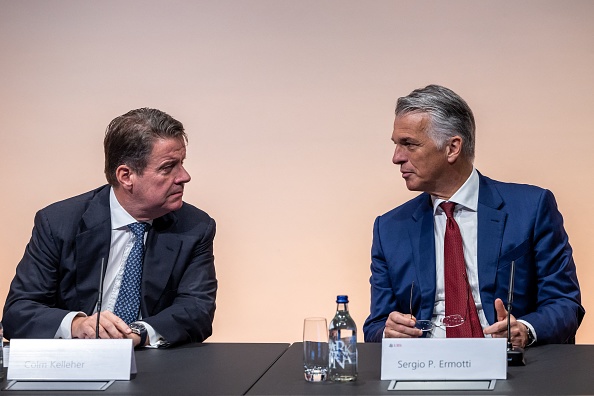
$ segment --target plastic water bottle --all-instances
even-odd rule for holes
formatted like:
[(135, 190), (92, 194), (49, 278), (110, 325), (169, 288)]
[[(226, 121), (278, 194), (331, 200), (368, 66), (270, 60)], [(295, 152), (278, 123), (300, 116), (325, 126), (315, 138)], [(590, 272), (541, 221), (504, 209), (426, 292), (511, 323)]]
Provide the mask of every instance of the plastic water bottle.
[(343, 382), (350, 381), (355, 381), (357, 377), (357, 331), (355, 322), (351, 317), (348, 310), (348, 296), (340, 294), (337, 298), (337, 309), (336, 314), (329, 326), (329, 376), (330, 380)]

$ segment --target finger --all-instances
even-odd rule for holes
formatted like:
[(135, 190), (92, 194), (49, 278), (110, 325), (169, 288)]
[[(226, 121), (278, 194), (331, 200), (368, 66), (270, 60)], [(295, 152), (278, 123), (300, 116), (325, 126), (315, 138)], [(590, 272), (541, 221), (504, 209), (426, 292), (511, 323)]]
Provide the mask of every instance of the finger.
[(495, 307), (497, 315), (497, 320), (499, 321), (506, 320), (507, 318), (507, 311), (504, 306), (503, 301), (499, 298), (498, 297), (495, 301)]
[[(484, 334), (489, 335), (495, 338), (507, 338), (507, 310), (506, 315), (503, 319), (484, 329)], [(521, 336), (521, 330), (519, 327), (519, 322), (517, 322), (514, 316), (510, 314), (510, 330), (512, 342), (514, 341), (514, 337)], [(497, 300), (501, 301), (500, 299)]]
[(394, 331), (395, 333), (404, 335), (408, 337), (420, 337), (424, 333), (420, 329), (415, 327), (416, 322), (416, 318), (414, 317), (411, 319), (410, 315), (396, 315), (392, 318), (395, 320), (390, 320), (390, 323), (387, 323), (387, 328)]
[(110, 338), (108, 334), (103, 326), (104, 321), (103, 320), (103, 313), (101, 313), (99, 325), (97, 322), (97, 315), (96, 313), (86, 319), (84, 326), (84, 338), (97, 338), (97, 334), (101, 338)]
[(118, 339), (123, 338), (127, 335), (130, 330), (128, 326), (118, 317), (109, 311), (104, 311), (101, 315), (101, 324), (102, 331), (100, 331), (100, 336), (103, 338), (114, 338)]
[(385, 325), (384, 335), (389, 338), (403, 338), (418, 337), (422, 335), (422, 331), (414, 327), (417, 320), (411, 314), (404, 314), (394, 311), (390, 313)]
[(513, 321), (511, 328), (511, 339), (513, 346), (521, 347), (525, 347), (527, 340), (527, 330), (526, 326), (522, 323), (516, 321), (512, 315)]
[(118, 317), (114, 315), (115, 319), (113, 320), (113, 324), (114, 324), (118, 331), (124, 335), (128, 335), (133, 334), (129, 326), (125, 321)]
[(134, 333), (130, 333), (124, 338), (132, 339), (134, 347), (138, 346), (140, 343), (140, 336)]
[(83, 333), (78, 337), (87, 339), (96, 337), (96, 315), (91, 315), (93, 316), (88, 317), (83, 321), (79, 331)]
[[(85, 323), (85, 338), (97, 338), (97, 314), (93, 314), (92, 316), (88, 317)], [(102, 329), (100, 325), (99, 326), (99, 335), (101, 331), (101, 329)], [(100, 334), (98, 338), (101, 338)]]
[(390, 314), (388, 318), (387, 323), (387, 324), (396, 325), (400, 325), (409, 327), (413, 328), (416, 322), (416, 318), (414, 318), (414, 316), (407, 314), (403, 314), (395, 311), (391, 313)]
[(507, 335), (507, 322), (506, 320), (502, 320), (497, 322), (492, 325), (485, 328), (484, 330), (484, 334), (489, 334), (493, 336), (500, 336), (503, 334)]
[(122, 338), (121, 334), (113, 331), (113, 325), (109, 322), (107, 322), (102, 319), (101, 318), (101, 323), (99, 327), (99, 338), (105, 339)]
[(387, 326), (384, 333), (385, 337), (390, 338), (417, 338), (422, 335), (422, 331), (416, 328), (412, 328), (405, 326), (399, 325), (395, 325), (397, 326), (389, 328)]

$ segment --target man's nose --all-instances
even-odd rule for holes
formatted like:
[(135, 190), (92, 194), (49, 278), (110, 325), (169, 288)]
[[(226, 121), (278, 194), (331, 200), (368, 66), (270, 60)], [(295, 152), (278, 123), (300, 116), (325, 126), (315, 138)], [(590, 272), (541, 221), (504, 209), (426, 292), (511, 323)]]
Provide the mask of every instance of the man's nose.
[(400, 145), (396, 145), (393, 156), (392, 161), (394, 164), (399, 165), (407, 161), (404, 151)]
[(190, 175), (182, 165), (180, 174), (178, 177), (178, 183), (187, 183), (191, 180), (191, 176)]

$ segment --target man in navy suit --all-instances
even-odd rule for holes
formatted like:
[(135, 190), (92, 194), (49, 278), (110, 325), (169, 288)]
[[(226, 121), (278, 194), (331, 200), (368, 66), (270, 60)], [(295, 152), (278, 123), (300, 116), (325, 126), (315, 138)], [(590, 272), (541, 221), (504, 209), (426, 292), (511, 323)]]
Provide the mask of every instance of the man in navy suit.
[[(443, 202), (456, 203), (453, 216), (460, 228), (466, 273), (465, 280), (473, 301), (480, 323), (478, 336), (507, 337), (506, 309), (511, 263), (515, 262), (515, 281), (511, 328), (512, 345), (522, 347), (538, 344), (572, 342), (584, 314), (572, 252), (554, 196), (550, 191), (533, 186), (498, 182), (483, 176), (474, 167), (475, 124), (472, 112), (464, 100), (447, 88), (431, 85), (398, 99), (392, 139), (396, 146), (392, 162), (399, 166), (408, 190), (423, 192), (419, 196), (377, 218), (374, 225), (371, 272), (371, 312), (364, 325), (365, 342), (379, 342), (384, 337), (445, 337), (449, 323), (444, 323), (446, 299), (444, 273), (444, 240), (446, 215), (439, 205)], [(430, 320), (433, 324), (430, 331), (424, 332), (415, 326), (418, 320)], [(469, 316), (461, 312), (464, 321)]]
[[(211, 335), (217, 285), (214, 266), (213, 245), (215, 222), (204, 212), (182, 201), (185, 184), (191, 180), (183, 165), (186, 155), (187, 136), (181, 123), (162, 111), (142, 107), (114, 119), (108, 126), (104, 140), (106, 177), (109, 184), (81, 195), (50, 205), (37, 213), (31, 239), (18, 266), (4, 307), (3, 324), (6, 338), (95, 338), (100, 278), (105, 279), (99, 330), (99, 338), (132, 338), (135, 346), (161, 347), (188, 342), (200, 342)], [(129, 256), (136, 259), (137, 288), (132, 287), (126, 278), (134, 279), (128, 263)], [(113, 312), (128, 312), (128, 323)], [(143, 225), (138, 234), (133, 233), (134, 223)], [(142, 250), (134, 254), (137, 242)], [(101, 273), (103, 259), (106, 269)]]

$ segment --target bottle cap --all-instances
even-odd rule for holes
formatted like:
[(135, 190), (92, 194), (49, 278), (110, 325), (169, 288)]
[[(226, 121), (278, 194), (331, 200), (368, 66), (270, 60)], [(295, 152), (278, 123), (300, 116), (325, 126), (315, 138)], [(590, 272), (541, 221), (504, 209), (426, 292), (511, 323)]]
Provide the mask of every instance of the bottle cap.
[(346, 295), (338, 295), (337, 298), (336, 302), (339, 303), (348, 303), (348, 296)]

